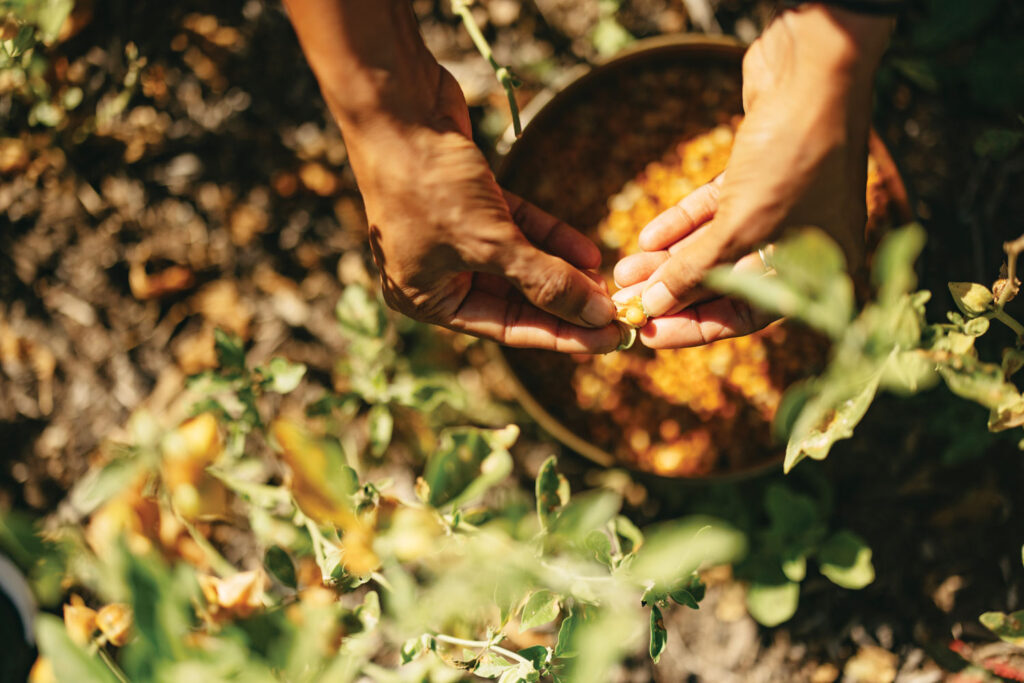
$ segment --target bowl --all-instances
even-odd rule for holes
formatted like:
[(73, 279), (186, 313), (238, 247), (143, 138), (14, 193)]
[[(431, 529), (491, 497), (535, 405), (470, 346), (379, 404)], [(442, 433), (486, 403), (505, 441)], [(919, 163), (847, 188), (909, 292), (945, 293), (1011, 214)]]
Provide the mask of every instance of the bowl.
[[(643, 223), (722, 171), (741, 115), (741, 64), (745, 48), (731, 39), (701, 36), (678, 36), (641, 41), (612, 59), (572, 78), (549, 96), (536, 98), (523, 112), (524, 132), (509, 148), (496, 173), (500, 184), (587, 233), (602, 246), (605, 273), (622, 255), (636, 250), (635, 233)], [(535, 350), (489, 347), (520, 404), (544, 429), (570, 449), (602, 466), (620, 466), (662, 477), (707, 481), (743, 478), (781, 468), (784, 447), (772, 438), (771, 423), (786, 386), (824, 368), (828, 351), (828, 341), (800, 325), (783, 321), (755, 334), (694, 349), (657, 351), (641, 348), (599, 356), (575, 356)], [(906, 192), (894, 162), (874, 132), (870, 140), (868, 241), (873, 244), (886, 227), (910, 219)]]

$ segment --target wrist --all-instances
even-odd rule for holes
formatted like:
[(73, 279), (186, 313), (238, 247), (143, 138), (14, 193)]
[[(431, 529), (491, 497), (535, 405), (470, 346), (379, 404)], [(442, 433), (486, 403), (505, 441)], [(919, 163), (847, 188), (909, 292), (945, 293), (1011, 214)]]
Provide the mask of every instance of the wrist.
[(424, 120), (437, 105), (440, 73), (440, 67), (423, 42), (415, 15), (408, 0), (370, 0), (366, 2), (339, 2), (335, 0), (284, 0), (304, 51), (332, 113), (343, 127), (358, 127), (366, 122)]
[(882, 56), (886, 50), (895, 23), (893, 17), (859, 13), (824, 3), (811, 2), (784, 12), (780, 18), (789, 28), (802, 63), (815, 70), (825, 70), (825, 76), (849, 87), (865, 88), (869, 90)]

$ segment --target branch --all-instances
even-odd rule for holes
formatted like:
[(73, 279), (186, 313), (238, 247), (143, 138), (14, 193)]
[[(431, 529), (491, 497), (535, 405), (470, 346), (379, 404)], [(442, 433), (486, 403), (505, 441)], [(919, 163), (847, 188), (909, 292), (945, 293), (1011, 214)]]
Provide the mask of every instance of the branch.
[(460, 17), (466, 30), (480, 54), (489, 62), (498, 80), (506, 92), (513, 124), (514, 133), (517, 138), (521, 135), (522, 128), (518, 106), (515, 98), (514, 91), (520, 84), (508, 67), (500, 65), (495, 59), (491, 48), (472, 15), (470, 8), (471, 0), (451, 0), (453, 12)]
[(459, 645), (471, 648), (482, 648), (484, 651), (489, 650), (495, 653), (513, 661), (532, 665), (532, 663), (520, 655), (507, 649), (492, 644), (487, 641), (474, 641), (462, 639), (442, 634), (438, 634), (433, 636), (435, 640), (455, 645)]

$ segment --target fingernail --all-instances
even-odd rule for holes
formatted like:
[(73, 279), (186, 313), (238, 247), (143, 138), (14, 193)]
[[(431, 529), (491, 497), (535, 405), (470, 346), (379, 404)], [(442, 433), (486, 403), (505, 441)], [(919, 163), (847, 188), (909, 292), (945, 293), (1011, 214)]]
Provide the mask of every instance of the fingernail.
[(611, 322), (615, 315), (615, 307), (611, 300), (605, 295), (597, 294), (592, 294), (580, 314), (580, 318), (588, 324), (597, 327), (602, 327)]
[(618, 289), (611, 297), (614, 302), (620, 303), (624, 303), (636, 295), (630, 295), (630, 292), (625, 289)]
[(645, 290), (642, 296), (642, 302), (645, 312), (650, 316), (658, 316), (666, 314), (676, 303), (675, 297), (671, 294), (666, 285), (662, 282), (658, 282)]

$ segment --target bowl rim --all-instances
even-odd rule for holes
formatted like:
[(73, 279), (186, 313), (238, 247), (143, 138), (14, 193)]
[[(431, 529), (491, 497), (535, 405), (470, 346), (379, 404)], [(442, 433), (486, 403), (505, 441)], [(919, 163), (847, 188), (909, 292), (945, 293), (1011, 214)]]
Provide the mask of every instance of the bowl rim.
[[(589, 67), (585, 65), (570, 71), (562, 80), (535, 97), (521, 112), (522, 140), (532, 131), (543, 130), (545, 121), (558, 113), (558, 109), (591, 83), (628, 64), (673, 56), (682, 60), (716, 58), (740, 68), (748, 46), (733, 37), (698, 34), (677, 34), (640, 39), (616, 54)], [(549, 412), (523, 383), (509, 361), (502, 346), (489, 340), (485, 345), (489, 358), (498, 365), (507, 382), (512, 394), (528, 415), (553, 437), (571, 450), (601, 467), (619, 467), (646, 478), (680, 485), (691, 484), (697, 485), (740, 481), (782, 470), (785, 455), (784, 448), (775, 456), (744, 468), (698, 476), (669, 476), (622, 463), (611, 453), (586, 440)], [(875, 158), (883, 184), (890, 198), (891, 211), (899, 221), (906, 222), (912, 218), (906, 189), (901, 176), (887, 148), (872, 127), (869, 139), (869, 152)], [(501, 157), (495, 174), (499, 184), (503, 185), (516, 167), (525, 146), (518, 144), (510, 126), (497, 144)]]

